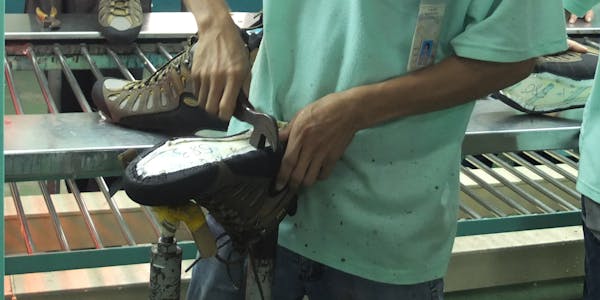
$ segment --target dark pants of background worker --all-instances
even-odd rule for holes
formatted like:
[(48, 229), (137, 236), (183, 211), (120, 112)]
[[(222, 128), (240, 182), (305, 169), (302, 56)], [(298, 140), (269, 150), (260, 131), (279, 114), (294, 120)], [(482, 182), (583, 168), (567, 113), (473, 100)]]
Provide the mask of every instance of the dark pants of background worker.
[(585, 270), (584, 293), (584, 300), (596, 300), (600, 299), (600, 203), (594, 201), (586, 196), (582, 196), (582, 224), (584, 236), (585, 252)]

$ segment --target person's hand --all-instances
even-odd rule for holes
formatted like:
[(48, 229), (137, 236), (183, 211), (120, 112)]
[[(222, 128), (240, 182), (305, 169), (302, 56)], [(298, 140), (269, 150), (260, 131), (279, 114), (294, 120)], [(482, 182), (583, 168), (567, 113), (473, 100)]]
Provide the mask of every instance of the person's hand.
[(336, 163), (341, 157), (352, 140), (357, 130), (355, 126), (354, 109), (346, 102), (348, 93), (343, 92), (330, 94), (307, 106), (298, 112), (288, 125), (278, 133), (282, 142), (288, 141), (278, 176), (276, 189), (280, 190), (288, 184), (293, 190), (303, 186), (309, 186), (320, 180), (326, 179), (331, 173)]
[(567, 39), (568, 48), (569, 50), (581, 53), (587, 53), (588, 51), (587, 47), (573, 40), (569, 39)]
[[(588, 23), (592, 21), (594, 17), (594, 13), (593, 10), (589, 10), (582, 18), (585, 22), (589, 22)], [(574, 14), (570, 14), (568, 21), (569, 24), (574, 24), (579, 18), (578, 16)]]
[(230, 120), (236, 105), (237, 97), (244, 82), (249, 75), (250, 69), (249, 53), (240, 35), (239, 30), (230, 18), (222, 21), (215, 20), (212, 25), (201, 30), (198, 35), (198, 40), (193, 59), (192, 70), (192, 76), (199, 86), (198, 95), (198, 102), (207, 112), (217, 116), (223, 120)]

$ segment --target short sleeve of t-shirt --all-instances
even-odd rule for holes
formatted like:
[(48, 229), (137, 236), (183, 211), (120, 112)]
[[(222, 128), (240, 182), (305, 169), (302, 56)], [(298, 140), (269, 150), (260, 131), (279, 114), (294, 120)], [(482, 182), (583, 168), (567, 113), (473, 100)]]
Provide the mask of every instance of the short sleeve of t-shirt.
[(599, 2), (598, 0), (563, 0), (563, 4), (565, 9), (574, 14), (580, 16), (582, 16), (590, 9), (596, 4), (600, 3)]
[(467, 13), (469, 20), (465, 25), (465, 30), (451, 40), (451, 44), (457, 56), (474, 59), (498, 62), (515, 62), (550, 53), (567, 49), (564, 23), (552, 21), (564, 19), (564, 15), (560, 0), (494, 1), (480, 1), (471, 1)]

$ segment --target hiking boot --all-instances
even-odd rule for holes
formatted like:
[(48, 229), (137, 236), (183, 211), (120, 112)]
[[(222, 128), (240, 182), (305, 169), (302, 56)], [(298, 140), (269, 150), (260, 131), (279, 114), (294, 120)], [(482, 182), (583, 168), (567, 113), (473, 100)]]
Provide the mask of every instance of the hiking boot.
[(274, 178), (278, 171), (280, 161), (282, 157), (281, 153), (274, 153), (268, 148), (258, 150), (249, 143), (251, 130), (239, 134), (221, 137), (195, 137), (173, 138), (159, 144), (139, 155), (129, 163), (125, 171), (123, 186), (131, 199), (140, 204), (150, 206), (176, 205), (187, 202), (191, 199), (212, 197), (214, 191), (220, 190), (226, 185), (230, 184), (232, 176), (247, 177), (248, 181)]
[(106, 78), (95, 83), (92, 92), (92, 98), (96, 106), (105, 120), (135, 129), (157, 132), (172, 135), (190, 135), (201, 129), (225, 130), (227, 123), (201, 109), (194, 93), (198, 90), (194, 81), (191, 76), (191, 69), (193, 53), (196, 44), (189, 46), (149, 77), (143, 80), (132, 81), (123, 79), (111, 78)]
[(143, 18), (143, 12), (140, 0), (99, 0), (98, 9), (98, 21), (100, 26), (100, 30), (103, 35), (109, 42), (116, 43), (131, 43), (136, 39), (141, 29)]
[(168, 140), (141, 154), (127, 166), (123, 178), (123, 188), (132, 200), (142, 205), (153, 206), (175, 206), (184, 205), (191, 201), (207, 209), (216, 220), (223, 226), (234, 242), (234, 247), (241, 249), (249, 242), (276, 228), (280, 221), (289, 213), (294, 213), (296, 194), (288, 188), (278, 191), (274, 191), (274, 183), (283, 155), (283, 151), (273, 152), (270, 148), (256, 149), (249, 142), (252, 131), (247, 131), (237, 135), (222, 137), (202, 137), (180, 138)]
[(579, 53), (571, 51), (567, 51), (562, 53), (538, 58), (533, 73), (518, 83), (493, 94), (493, 97), (520, 111), (532, 114), (538, 114), (554, 112), (583, 107), (588, 99), (591, 92), (599, 54), (593, 53)]

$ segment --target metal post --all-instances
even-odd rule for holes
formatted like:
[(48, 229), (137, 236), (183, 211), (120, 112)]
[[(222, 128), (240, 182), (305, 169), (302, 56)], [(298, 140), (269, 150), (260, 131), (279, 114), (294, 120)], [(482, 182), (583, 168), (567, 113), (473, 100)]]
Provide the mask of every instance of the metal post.
[(150, 282), (150, 300), (180, 300), (181, 274), (182, 249), (178, 246), (174, 237), (160, 237), (158, 243), (152, 246), (151, 250), (152, 254), (151, 259)]

